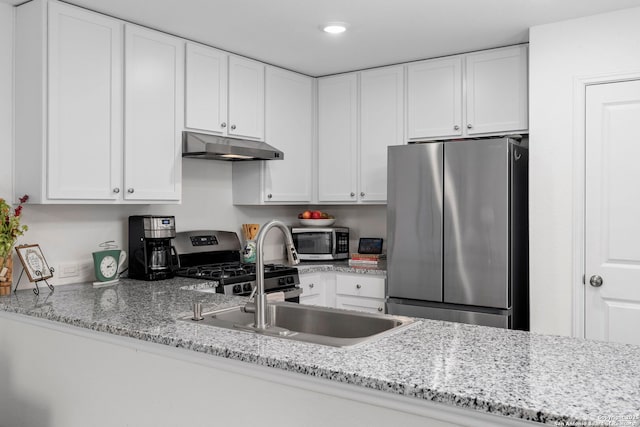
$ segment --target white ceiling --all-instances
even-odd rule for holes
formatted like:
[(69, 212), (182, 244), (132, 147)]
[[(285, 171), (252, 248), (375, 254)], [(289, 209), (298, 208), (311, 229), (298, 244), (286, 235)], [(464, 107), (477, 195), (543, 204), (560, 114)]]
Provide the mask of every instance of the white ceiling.
[[(513, 44), (528, 41), (528, 27), (632, 7), (640, 7), (640, 0), (152, 0), (69, 0), (68, 2), (266, 62), (310, 75), (318, 76)], [(331, 21), (349, 22), (350, 29), (342, 35), (328, 35), (319, 30), (319, 25)], [(0, 0), (5, 3), (16, 4), (24, 0)]]

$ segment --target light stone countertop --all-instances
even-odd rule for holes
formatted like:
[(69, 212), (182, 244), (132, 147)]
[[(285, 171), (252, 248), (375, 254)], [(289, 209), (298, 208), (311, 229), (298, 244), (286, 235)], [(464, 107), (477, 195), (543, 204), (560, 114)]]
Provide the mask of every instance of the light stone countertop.
[(37, 297), (28, 289), (0, 298), (0, 310), (41, 318), (74, 326), (181, 348), (340, 382), (410, 397), (444, 403), (453, 406), (557, 425), (608, 425), (605, 420), (629, 418), (637, 422), (640, 411), (640, 347), (439, 321), (421, 319), (415, 326), (367, 344), (352, 348), (335, 348), (177, 321), (178, 317), (188, 315), (192, 302), (202, 302), (204, 312), (243, 303), (247, 299), (183, 289), (209, 286), (197, 280), (177, 278), (158, 282), (146, 282), (124, 279), (117, 285), (96, 289), (89, 284), (58, 286), (52, 294), (45, 287)]

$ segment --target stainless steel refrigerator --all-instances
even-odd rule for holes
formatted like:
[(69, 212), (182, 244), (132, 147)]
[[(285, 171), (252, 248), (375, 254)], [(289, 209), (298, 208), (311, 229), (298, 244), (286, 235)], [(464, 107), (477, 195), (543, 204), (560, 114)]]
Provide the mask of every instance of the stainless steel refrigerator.
[(395, 314), (524, 330), (529, 329), (528, 272), (528, 143), (526, 139), (505, 138), (499, 138), (410, 144), (388, 147), (388, 203), (387, 312)]

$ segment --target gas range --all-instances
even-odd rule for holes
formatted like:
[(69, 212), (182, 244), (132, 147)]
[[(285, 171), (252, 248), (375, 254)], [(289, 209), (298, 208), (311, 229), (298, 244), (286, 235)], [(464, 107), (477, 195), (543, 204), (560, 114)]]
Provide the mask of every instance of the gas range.
[[(204, 279), (213, 283), (217, 293), (222, 293), (226, 295), (249, 295), (256, 286), (255, 264), (241, 262), (241, 245), (236, 233), (225, 231), (203, 230), (176, 233), (174, 243), (178, 257), (179, 266), (175, 271), (175, 276)], [(292, 301), (297, 299), (301, 292), (297, 268), (281, 264), (265, 264), (265, 289), (266, 293), (283, 291), (287, 300)]]

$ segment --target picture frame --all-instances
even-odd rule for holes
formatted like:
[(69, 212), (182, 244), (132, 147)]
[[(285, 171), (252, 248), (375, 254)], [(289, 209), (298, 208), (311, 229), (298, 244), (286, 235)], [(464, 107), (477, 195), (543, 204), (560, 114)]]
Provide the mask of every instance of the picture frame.
[(53, 277), (53, 272), (46, 261), (39, 244), (26, 245), (16, 246), (15, 249), (25, 272), (30, 282), (36, 282)]

